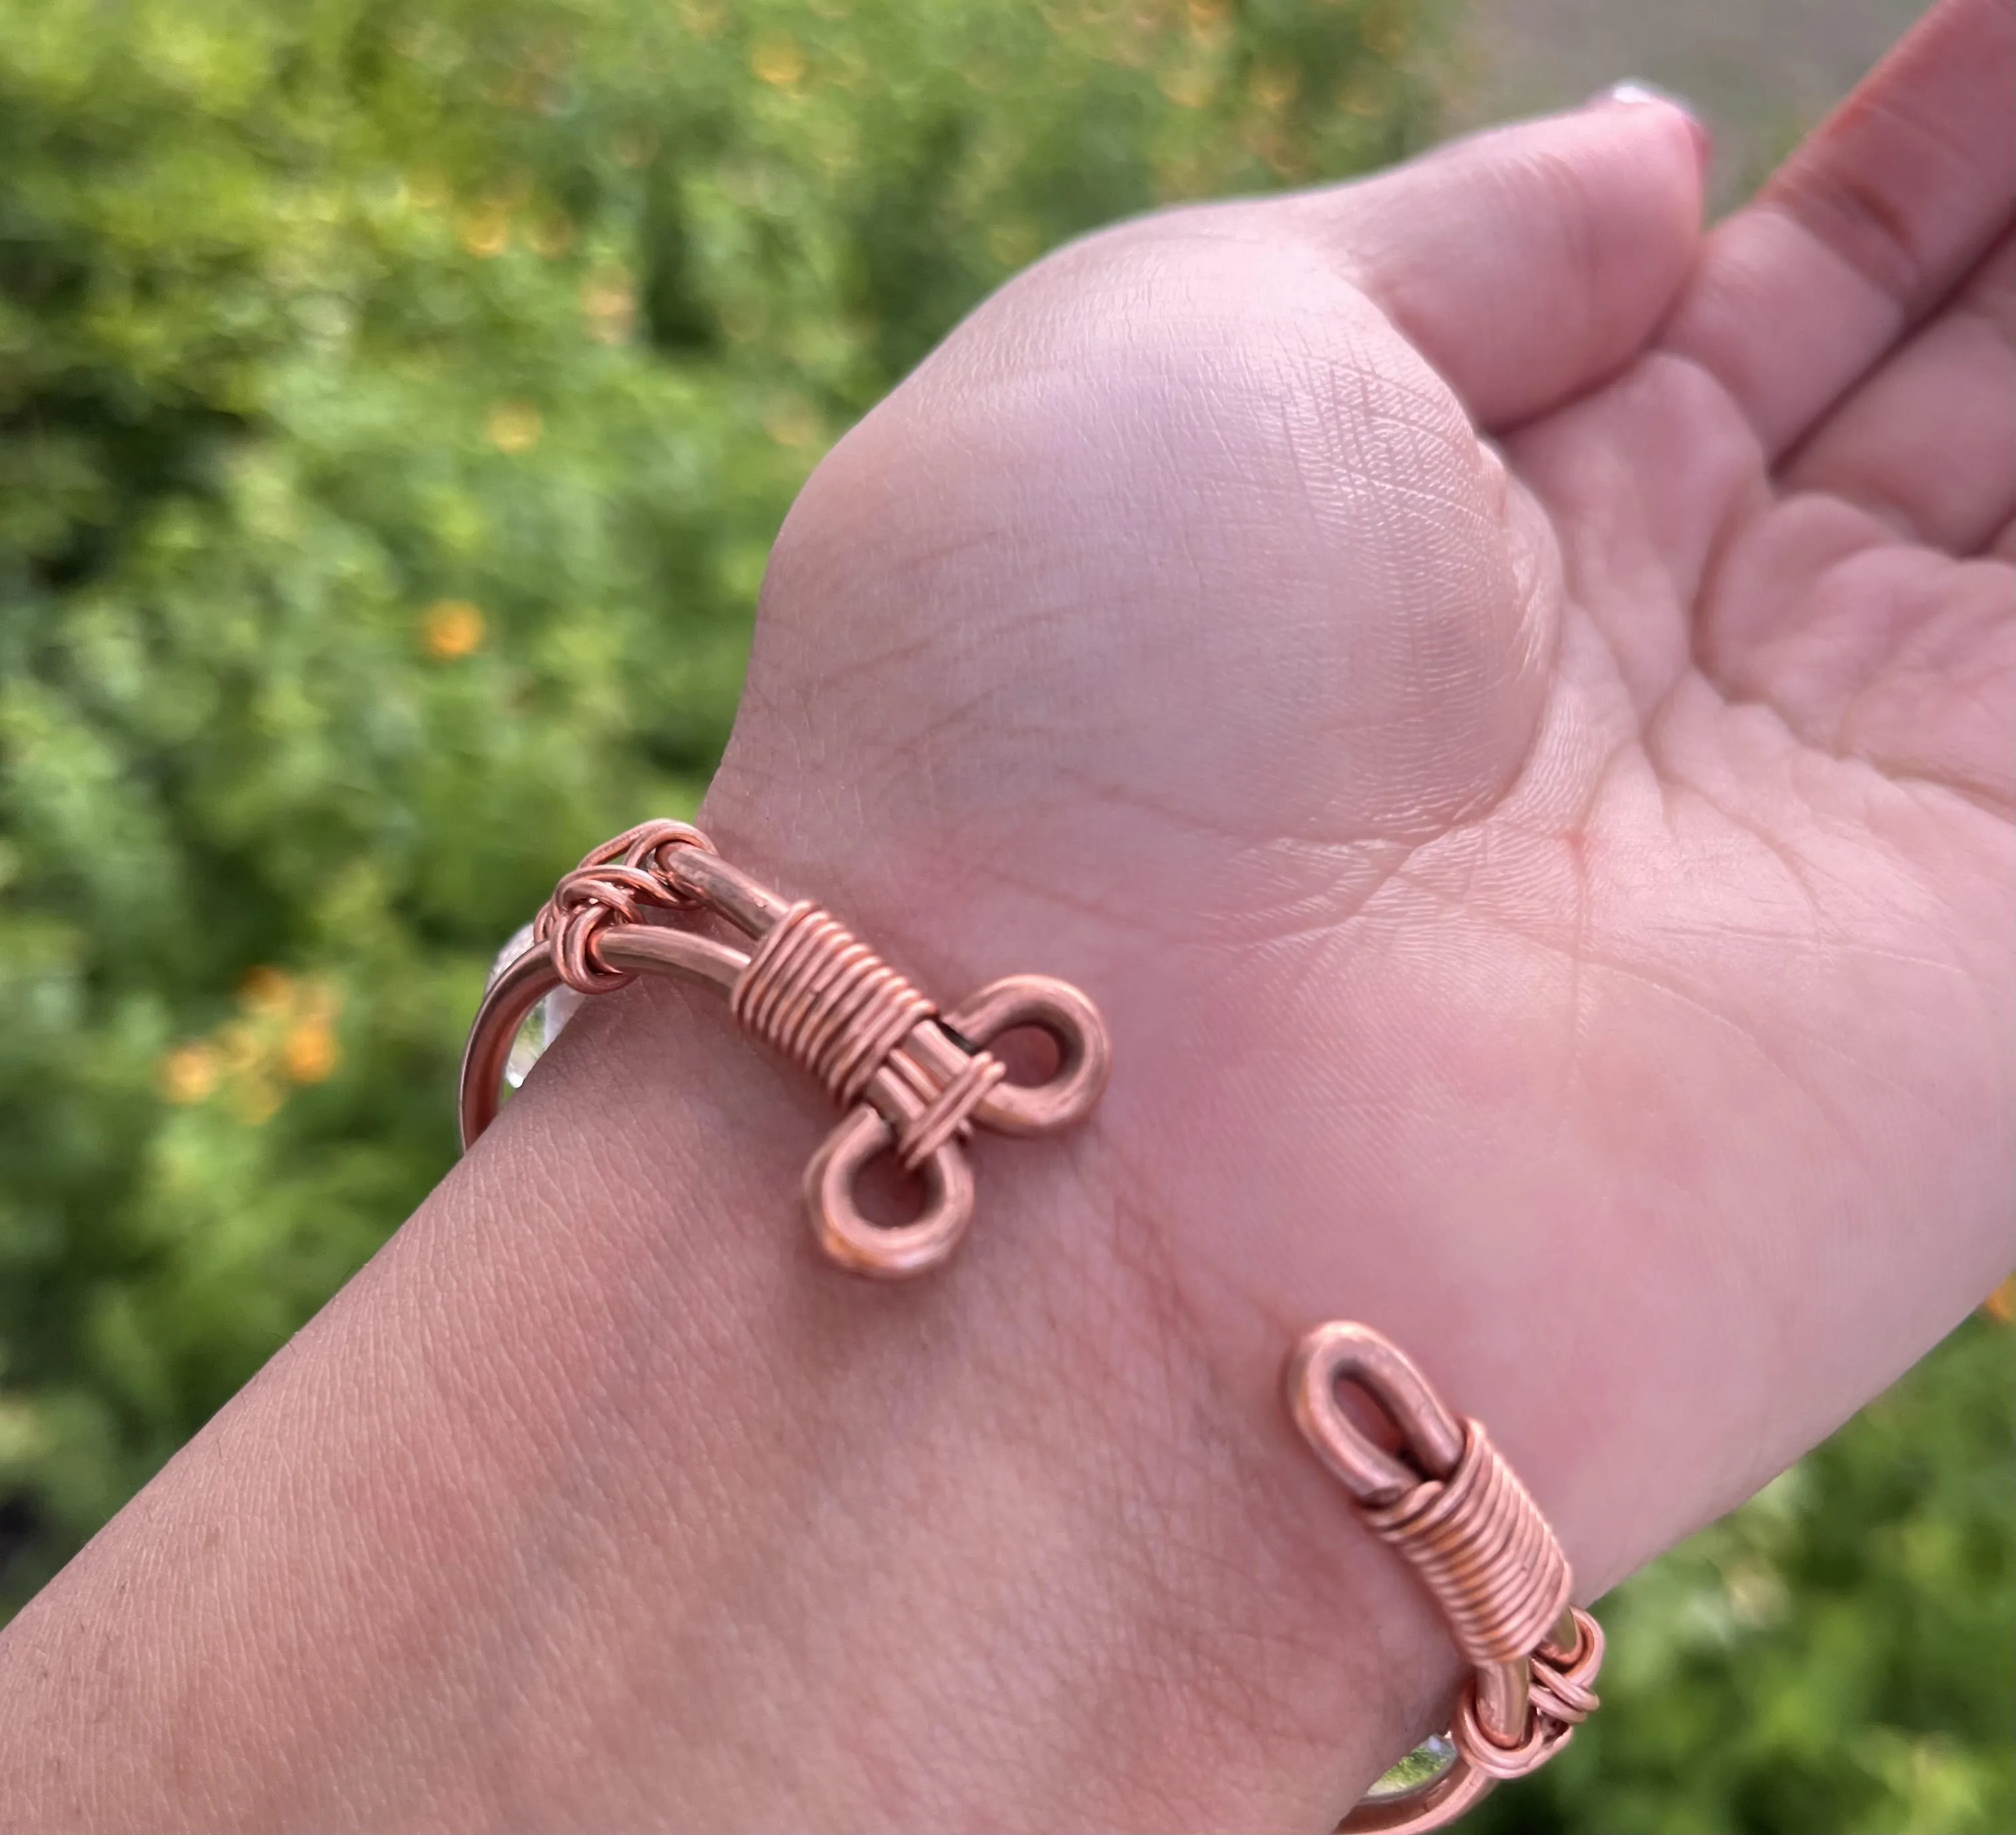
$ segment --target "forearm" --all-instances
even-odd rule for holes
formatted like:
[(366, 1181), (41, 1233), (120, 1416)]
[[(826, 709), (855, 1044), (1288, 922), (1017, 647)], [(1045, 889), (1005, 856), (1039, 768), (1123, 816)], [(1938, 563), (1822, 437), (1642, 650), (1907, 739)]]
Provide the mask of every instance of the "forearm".
[(1455, 1664), (1388, 1558), (1364, 1545), (1277, 1415), (1269, 1372), (1215, 1372), (1154, 1265), (1154, 1229), (1075, 1146), (983, 1155), (982, 1220), (949, 1271), (895, 1289), (843, 1278), (818, 1260), (795, 1215), (797, 1167), (827, 1116), (705, 1004), (663, 989), (632, 990), (579, 1025), (510, 1113), (375, 1261), (0, 1639), (0, 1821), (11, 1826), (1280, 1826), (1319, 1823), (1428, 1719)]

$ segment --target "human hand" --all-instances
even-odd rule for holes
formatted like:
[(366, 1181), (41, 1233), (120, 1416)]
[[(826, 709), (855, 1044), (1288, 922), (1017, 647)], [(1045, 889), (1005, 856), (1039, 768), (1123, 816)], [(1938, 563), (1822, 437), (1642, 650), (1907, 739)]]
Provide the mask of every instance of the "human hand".
[(2010, 1266), (2015, 427), (2011, 417), (2011, 10), (2003, 0), (1950, 0), (1745, 211), (1701, 240), (1701, 148), (1686, 116), (1658, 103), (1614, 103), (1487, 135), (1361, 186), (1152, 217), (1060, 252), (993, 298), (827, 460), (792, 514), (772, 566), (743, 716), (704, 820), (879, 932), (947, 992), (1037, 959), (1096, 993), (1116, 1040), (1114, 1086), (1078, 1163), (1090, 1224), (1041, 1230), (1003, 1201), (978, 1226), (1082, 1263), (1103, 1305), (1149, 1268), (1183, 1347), (1258, 1415), (1281, 1350), (1319, 1316), (1362, 1316), (1417, 1351), (1457, 1402), (1490, 1418), (1596, 1592), (1751, 1491), (1921, 1354)]
[(944, 996), (1029, 968), (1079, 981), (1111, 1024), (1114, 1078), (1094, 1123), (1066, 1144), (975, 1143), (979, 1215), (952, 1265), (896, 1289), (843, 1281), (787, 1231), (797, 1164), (831, 1116), (732, 1038), (717, 1008), (641, 985), (590, 1008), (422, 1213), (0, 1637), (0, 1826), (1270, 1826), (1333, 1817), (1446, 1699), (1456, 1657), (1391, 1554), (1372, 1545), (1283, 1419), (1280, 1362), (1304, 1326), (1344, 1313), (1389, 1332), (1505, 1449), (1558, 1525), (1588, 1595), (1746, 1493), (1922, 1350), (2009, 1266), (2011, 867), (2011, 5), (1950, 0), (1759, 203), (1702, 242), (1694, 130), (1670, 107), (1609, 105), (1484, 137), (1362, 186), (1150, 218), (1060, 252), (992, 300), (820, 467), (778, 546), (741, 719), (703, 820), (762, 878), (826, 903)]

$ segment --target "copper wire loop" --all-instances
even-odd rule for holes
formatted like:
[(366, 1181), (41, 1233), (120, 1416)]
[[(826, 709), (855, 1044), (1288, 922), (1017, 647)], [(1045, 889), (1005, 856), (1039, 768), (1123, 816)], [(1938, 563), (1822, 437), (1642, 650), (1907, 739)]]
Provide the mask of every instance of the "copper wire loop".
[(535, 939), (553, 945), (555, 961), (563, 980), (583, 994), (613, 992), (634, 980), (634, 973), (612, 970), (602, 962), (595, 947), (597, 938), (614, 924), (638, 925), (653, 910), (670, 912), (692, 909), (694, 901), (675, 888), (664, 869), (664, 857), (674, 847), (697, 847), (712, 852), (711, 842), (688, 824), (661, 818), (632, 828), (591, 851), (574, 871), (564, 875), (534, 921)]
[[(1341, 1826), (1352, 1835), (1438, 1829), (1465, 1812), (1499, 1781), (1524, 1776), (1553, 1757), (1599, 1703), (1593, 1685), (1603, 1658), (1603, 1635), (1593, 1617), (1569, 1603), (1573, 1578), (1568, 1559), (1538, 1506), (1476, 1420), (1452, 1414), (1417, 1368), (1384, 1337), (1363, 1325), (1337, 1321), (1314, 1328), (1299, 1343), (1288, 1364), (1288, 1401), (1293, 1418), (1314, 1451), (1344, 1486), (1366, 1526), (1409, 1559), (1438, 1602), (1458, 1648), (1473, 1666), (1450, 1736), (1456, 1757), (1441, 1774), (1412, 1789), (1366, 1797)], [(1338, 1388), (1352, 1383), (1385, 1415), (1401, 1441), (1397, 1455), (1374, 1443), (1342, 1408)]]
[[(465, 1050), (460, 1101), (465, 1148), (496, 1116), (501, 1073), (518, 1028), (552, 989), (563, 984), (587, 996), (616, 991), (644, 972), (667, 975), (721, 988), (742, 1028), (815, 1077), (848, 1115), (812, 1156), (804, 1181), (805, 1202), (819, 1243), (849, 1271), (889, 1278), (920, 1272), (949, 1256), (970, 1220), (974, 1184), (962, 1150), (977, 1124), (1023, 1136), (1050, 1133), (1083, 1119), (1103, 1090), (1111, 1054), (1099, 1011), (1075, 987), (1047, 977), (1017, 975), (988, 984), (949, 1015), (838, 921), (808, 900), (788, 902), (719, 858), (705, 835), (686, 824), (660, 820), (632, 829), (596, 848), (561, 880), (531, 926), (531, 946), (494, 973)], [(921, 1214), (905, 1224), (878, 1227), (863, 1213), (853, 1194), (867, 1163), (887, 1152), (919, 1181), (925, 1199)], [(1011, 1083), (988, 1041), (1022, 1026), (1046, 1032), (1057, 1048), (1058, 1069), (1043, 1083)], [(703, 913), (724, 919), (754, 942), (747, 953), (675, 925), (676, 918)]]
[(1568, 1744), (1575, 1729), (1600, 1705), (1591, 1684), (1600, 1666), (1604, 1649), (1601, 1629), (1592, 1616), (1578, 1608), (1571, 1611), (1578, 1635), (1576, 1648), (1569, 1657), (1557, 1660), (1543, 1649), (1531, 1656), (1530, 1713), (1524, 1739), (1510, 1747), (1493, 1737), (1481, 1723), (1474, 1679), (1464, 1688), (1451, 1735), (1463, 1762), (1496, 1781), (1509, 1781), (1526, 1776), (1548, 1761)]

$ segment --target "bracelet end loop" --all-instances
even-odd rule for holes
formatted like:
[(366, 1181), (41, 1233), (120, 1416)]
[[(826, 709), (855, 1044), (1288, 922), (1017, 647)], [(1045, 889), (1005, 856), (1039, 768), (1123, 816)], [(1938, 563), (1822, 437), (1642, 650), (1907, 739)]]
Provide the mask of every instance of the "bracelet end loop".
[[(1048, 976), (1013, 975), (979, 990), (941, 1023), (934, 1003), (836, 919), (807, 900), (789, 901), (722, 858), (703, 832), (686, 823), (663, 820), (644, 823), (601, 844), (561, 880), (531, 926), (532, 947), (494, 972), (466, 1049), (459, 1103), (465, 1148), (497, 1114), (501, 1075), (518, 1028), (540, 998), (562, 983), (583, 995), (613, 992), (647, 972), (719, 987), (742, 1029), (814, 1076), (844, 1113), (807, 1167), (803, 1199), (819, 1242), (843, 1270), (878, 1278), (902, 1278), (940, 1265), (956, 1248), (972, 1218), (974, 1181), (963, 1148), (978, 1125), (1021, 1136), (1049, 1134), (1084, 1119), (1104, 1089), (1111, 1048), (1098, 1009), (1078, 989)], [(856, 1196), (861, 1173), (887, 1152), (923, 1186), (923, 1210), (913, 1222), (885, 1228), (869, 1221)], [(988, 1042), (1020, 1026), (1042, 1029), (1057, 1045), (1058, 1068), (1042, 1083), (1012, 1083)], [(712, 914), (751, 940), (746, 950), (666, 919), (699, 912)]]
[[(1446, 1768), (1420, 1784), (1366, 1798), (1341, 1826), (1349, 1835), (1396, 1835), (1439, 1828), (1464, 1813), (1499, 1780), (1525, 1775), (1550, 1759), (1598, 1703), (1593, 1685), (1603, 1656), (1603, 1636), (1593, 1618), (1568, 1602), (1572, 1582), (1568, 1562), (1543, 1514), (1478, 1422), (1450, 1411), (1417, 1366), (1381, 1335), (1356, 1322), (1331, 1321), (1307, 1332), (1291, 1354), (1287, 1372), (1287, 1403), (1296, 1424), (1321, 1462), (1342, 1484), (1367, 1527), (1409, 1561), (1437, 1601), (1457, 1646), (1473, 1666), (1450, 1736), (1456, 1756)], [(1377, 1406), (1399, 1443), (1395, 1452), (1380, 1446), (1346, 1413), (1339, 1390), (1348, 1382)]]

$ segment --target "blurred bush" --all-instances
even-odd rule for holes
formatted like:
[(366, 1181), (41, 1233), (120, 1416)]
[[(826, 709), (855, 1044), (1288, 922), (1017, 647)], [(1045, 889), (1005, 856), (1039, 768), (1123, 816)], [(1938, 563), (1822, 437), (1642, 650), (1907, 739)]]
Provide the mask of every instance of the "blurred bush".
[(1609, 1646), (1600, 1690), (1605, 1707), (1548, 1770), (1492, 1799), (1464, 1825), (1476, 1835), (1987, 1835), (2016, 1828), (2016, 1761), (2011, 1730), (2016, 1693), (2016, 1380), (2007, 1326), (1983, 1317), (1971, 1321), (1855, 1421), (1753, 1500), (1616, 1591), (1601, 1608)]
[[(1431, 125), (1441, 0), (0, 0), (0, 1613), (23, 1600), (382, 1241), (449, 1160), (453, 1062), (490, 953), (593, 836), (692, 805), (726, 734), (768, 540), (818, 453), (992, 284), (1069, 234), (1159, 202), (1347, 175), (1408, 150)], [(1748, 1512), (1636, 1584), (1619, 1616), (1619, 1671), (1658, 1703), (1503, 1808), (1564, 1828), (1819, 1828), (1804, 1804), (1844, 1805), (1832, 1827), (2009, 1827), (2010, 1415), (2006, 1347), (1980, 1332)]]
[(621, 0), (0, 0), (0, 1535), (16, 1602), (260, 1365), (422, 1195), (451, 1158), (453, 1062), (489, 955), (591, 839), (649, 813), (690, 808), (726, 734), (767, 545), (823, 447), (1001, 277), (1065, 236), (1161, 200), (1350, 171), (1400, 153), (1427, 116), (1413, 0), (1249, 7), (846, 0), (797, 6)]

